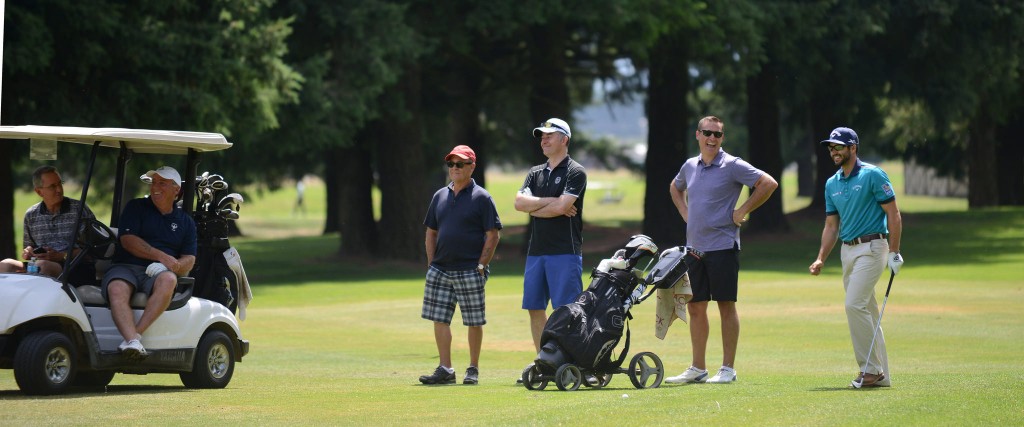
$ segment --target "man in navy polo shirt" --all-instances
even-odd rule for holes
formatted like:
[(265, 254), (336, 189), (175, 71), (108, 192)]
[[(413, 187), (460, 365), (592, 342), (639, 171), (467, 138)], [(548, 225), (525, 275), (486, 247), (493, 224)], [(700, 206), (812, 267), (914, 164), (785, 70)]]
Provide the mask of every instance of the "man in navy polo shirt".
[(488, 265), (500, 239), (499, 231), (502, 227), (494, 202), (489, 193), (472, 179), (477, 159), (474, 151), (468, 146), (458, 145), (445, 158), (451, 183), (434, 194), (424, 221), (426, 227), (425, 246), (428, 266), (421, 317), (433, 321), (435, 342), (439, 353), (440, 364), (431, 375), (420, 376), (420, 381), (425, 384), (450, 384), (455, 382), (451, 353), (452, 336), (450, 326), (456, 304), (460, 307), (463, 322), (467, 327), (470, 352), (470, 362), (463, 380), (463, 384), (477, 384), (479, 379), (479, 361), (485, 317), (485, 286), (489, 273)]
[(818, 275), (838, 239), (842, 241), (841, 256), (845, 294), (845, 308), (856, 360), (860, 371), (854, 381), (866, 387), (891, 385), (891, 374), (889, 370), (884, 335), (876, 322), (879, 312), (875, 295), (875, 287), (887, 263), (894, 275), (904, 262), (899, 252), (902, 232), (902, 218), (896, 203), (894, 190), (888, 176), (880, 167), (858, 160), (859, 139), (855, 131), (844, 126), (833, 130), (828, 138), (820, 143), (828, 149), (835, 165), (841, 167), (825, 184), (826, 218), (817, 259), (809, 267), (811, 275)]
[[(197, 248), (195, 221), (183, 210), (175, 205), (181, 189), (181, 177), (175, 169), (165, 166), (149, 171), (140, 178), (150, 186), (150, 196), (129, 201), (120, 215), (119, 234), (120, 244), (113, 258), (113, 263), (104, 276), (102, 291), (109, 302), (114, 323), (124, 338), (119, 348), (127, 358), (143, 358), (148, 355), (142, 344), (143, 333), (168, 307), (177, 284), (177, 277), (187, 275), (194, 265)], [(130, 306), (130, 299), (135, 292), (145, 292), (150, 296), (141, 317), (136, 323), (133, 310)]]
[(522, 308), (529, 311), (532, 336), (535, 346), (535, 351), (540, 352), (540, 340), (547, 317), (546, 311), (549, 299), (553, 309), (572, 302), (582, 290), (582, 218), (587, 178), (585, 169), (569, 157), (567, 152), (571, 134), (570, 126), (562, 119), (552, 118), (533, 130), (534, 137), (540, 138), (541, 148), (548, 162), (532, 167), (515, 199), (515, 210), (529, 214), (532, 222), (524, 279), (524, 291)]

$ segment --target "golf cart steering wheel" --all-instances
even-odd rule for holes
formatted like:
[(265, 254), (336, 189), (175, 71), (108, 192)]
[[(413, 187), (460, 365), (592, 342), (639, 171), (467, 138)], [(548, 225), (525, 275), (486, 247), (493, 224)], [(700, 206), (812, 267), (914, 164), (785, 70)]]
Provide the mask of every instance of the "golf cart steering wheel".
[(87, 253), (97, 260), (103, 259), (103, 260), (112, 258), (116, 249), (117, 238), (115, 233), (107, 226), (94, 218), (83, 218), (79, 228), (76, 243), (83, 252)]

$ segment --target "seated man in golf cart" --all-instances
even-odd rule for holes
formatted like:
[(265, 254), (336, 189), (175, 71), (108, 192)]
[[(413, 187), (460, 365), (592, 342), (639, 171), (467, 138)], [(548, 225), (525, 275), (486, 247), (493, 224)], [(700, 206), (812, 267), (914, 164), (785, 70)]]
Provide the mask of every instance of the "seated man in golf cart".
[[(95, 218), (93, 212), (82, 202), (64, 196), (63, 180), (56, 168), (50, 165), (45, 165), (37, 168), (32, 174), (33, 189), (42, 200), (28, 209), (25, 214), (23, 232), (23, 250), (22, 257), (26, 262), (10, 259), (0, 260), (0, 273), (9, 272), (26, 272), (28, 262), (34, 258), (39, 274), (54, 277), (59, 277), (63, 270), (64, 262), (74, 254), (69, 251), (69, 239), (74, 228), (79, 211), (83, 211), (83, 218)], [(91, 258), (77, 264), (72, 270), (68, 281), (75, 285), (95, 284), (95, 268)]]
[[(196, 226), (192, 217), (177, 205), (176, 201), (181, 192), (181, 176), (174, 168), (163, 166), (139, 177), (150, 185), (150, 194), (148, 198), (140, 198), (129, 201), (122, 212), (119, 233), (120, 246), (114, 256), (113, 263), (104, 276), (102, 286), (103, 295), (109, 302), (113, 321), (124, 339), (118, 348), (129, 358), (144, 358), (147, 354), (142, 344), (142, 334), (167, 308), (173, 296), (177, 282), (177, 277), (188, 275), (195, 262), (197, 250)], [(129, 301), (136, 291), (148, 294), (149, 298), (141, 318), (136, 324)]]

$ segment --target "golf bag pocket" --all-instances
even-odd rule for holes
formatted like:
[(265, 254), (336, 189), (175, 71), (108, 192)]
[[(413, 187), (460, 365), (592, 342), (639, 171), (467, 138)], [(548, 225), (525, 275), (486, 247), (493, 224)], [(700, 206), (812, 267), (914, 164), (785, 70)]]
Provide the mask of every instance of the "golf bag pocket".
[(648, 285), (652, 285), (659, 289), (668, 289), (674, 287), (676, 283), (682, 280), (686, 275), (690, 265), (700, 260), (702, 253), (687, 247), (678, 247), (664, 251), (655, 265), (647, 275), (645, 281)]

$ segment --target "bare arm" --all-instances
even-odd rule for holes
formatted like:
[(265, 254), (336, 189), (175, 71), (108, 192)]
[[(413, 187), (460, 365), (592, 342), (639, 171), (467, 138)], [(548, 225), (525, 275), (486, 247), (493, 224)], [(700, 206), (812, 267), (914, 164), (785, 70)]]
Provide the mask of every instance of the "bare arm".
[(123, 248), (130, 253), (138, 258), (150, 260), (161, 263), (179, 276), (185, 276), (191, 271), (196, 258), (192, 255), (186, 255), (176, 258), (160, 250), (153, 247), (140, 237), (126, 234), (120, 237), (120, 241)]
[(545, 218), (549, 218), (561, 216), (566, 216), (571, 217), (577, 215), (577, 209), (574, 204), (578, 197), (566, 194), (562, 194), (559, 198), (545, 198), (552, 200), (552, 202), (537, 210), (530, 212), (530, 215), (534, 217)]
[(838, 238), (839, 228), (840, 223), (838, 215), (827, 215), (822, 233), (820, 246), (817, 258), (809, 267), (810, 274), (815, 275), (820, 274), (821, 269), (832, 250)]
[(431, 264), (435, 254), (438, 234), (438, 231), (434, 229), (427, 227), (425, 235), (425, 249), (427, 260), (427, 266), (429, 267)]
[(686, 223), (688, 221), (688, 208), (686, 196), (686, 190), (680, 190), (675, 187), (674, 180), (670, 182), (670, 194), (672, 201), (680, 215)]
[(882, 209), (886, 212), (889, 231), (889, 252), (896, 253), (900, 251), (902, 228), (902, 221), (901, 214), (898, 208), (895, 199), (892, 202), (881, 205)]
[(754, 186), (753, 191), (744, 203), (733, 212), (733, 222), (737, 225), (741, 224), (746, 216), (763, 204), (773, 193), (777, 189), (778, 185), (777, 181), (767, 173), (763, 173)]
[(497, 229), (493, 229), (486, 231), (484, 244), (479, 261), (479, 264), (488, 265), (493, 257), (500, 238), (500, 231)]

